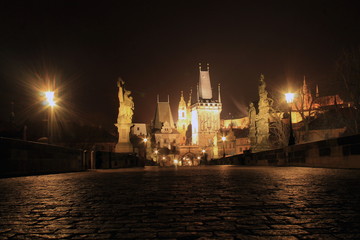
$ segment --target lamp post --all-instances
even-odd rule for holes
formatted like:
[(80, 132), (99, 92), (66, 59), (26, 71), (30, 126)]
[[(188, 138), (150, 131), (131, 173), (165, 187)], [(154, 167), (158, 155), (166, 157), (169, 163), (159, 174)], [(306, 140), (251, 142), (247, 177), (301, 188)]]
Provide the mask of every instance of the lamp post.
[(145, 145), (145, 151), (144, 155), (145, 161), (147, 159), (147, 155), (146, 157), (147, 151), (147, 143), (148, 139), (146, 138), (144, 138), (143, 141)]
[(54, 91), (46, 91), (44, 93), (46, 100), (46, 105), (47, 105), (49, 110), (48, 113), (48, 121), (47, 125), (48, 129), (48, 143), (52, 143), (52, 139), (53, 131), (52, 133), (53, 121), (54, 108), (56, 105), (55, 99), (55, 95)]
[(289, 112), (290, 118), (289, 116), (290, 126), (290, 133), (289, 137), (288, 146), (294, 145), (295, 143), (295, 138), (293, 133), (292, 120), (291, 109), (292, 111), (292, 105), (294, 98), (295, 94), (293, 93), (286, 93), (285, 96), (286, 102), (288, 103), (289, 107)]
[(221, 136), (223, 137), (221, 138), (223, 142), (223, 156), (225, 159), (226, 154), (225, 153), (225, 145), (226, 137), (225, 136)]

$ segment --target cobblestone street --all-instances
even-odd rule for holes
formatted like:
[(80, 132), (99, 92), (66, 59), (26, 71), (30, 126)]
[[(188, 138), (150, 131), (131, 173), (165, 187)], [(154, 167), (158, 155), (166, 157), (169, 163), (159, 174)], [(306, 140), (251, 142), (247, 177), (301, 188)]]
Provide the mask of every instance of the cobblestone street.
[(138, 169), (101, 170), (84, 172), (0, 179), (0, 239), (360, 239), (360, 170), (310, 168), (214, 166), (199, 167), (167, 168), (149, 167)]

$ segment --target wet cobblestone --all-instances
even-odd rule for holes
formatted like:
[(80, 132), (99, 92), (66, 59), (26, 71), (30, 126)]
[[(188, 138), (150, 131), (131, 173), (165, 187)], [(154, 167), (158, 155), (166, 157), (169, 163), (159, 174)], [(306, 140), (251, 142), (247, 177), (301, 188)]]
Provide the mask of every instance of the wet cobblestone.
[(102, 170), (86, 172), (0, 179), (0, 239), (360, 239), (360, 171), (341, 169), (250, 167), (224, 166), (169, 168), (148, 167), (141, 169)]

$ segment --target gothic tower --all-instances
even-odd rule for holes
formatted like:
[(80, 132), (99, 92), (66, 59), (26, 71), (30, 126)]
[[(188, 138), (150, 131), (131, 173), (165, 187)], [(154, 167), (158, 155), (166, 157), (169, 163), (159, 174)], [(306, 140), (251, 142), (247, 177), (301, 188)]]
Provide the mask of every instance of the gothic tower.
[(181, 136), (180, 139), (180, 143), (181, 145), (185, 144), (185, 140), (186, 140), (185, 136), (187, 128), (189, 124), (189, 114), (186, 102), (185, 101), (183, 96), (183, 92), (181, 90), (181, 95), (178, 108), (178, 114), (177, 129)]
[(202, 148), (214, 146), (214, 141), (220, 128), (220, 115), (222, 108), (221, 100), (220, 95), (220, 85), (218, 88), (218, 99), (214, 99), (212, 91), (209, 70), (209, 64), (207, 64), (207, 70), (203, 71), (199, 63), (199, 81), (197, 91), (197, 100), (191, 107), (191, 113), (192, 135), (192, 144), (197, 145)]

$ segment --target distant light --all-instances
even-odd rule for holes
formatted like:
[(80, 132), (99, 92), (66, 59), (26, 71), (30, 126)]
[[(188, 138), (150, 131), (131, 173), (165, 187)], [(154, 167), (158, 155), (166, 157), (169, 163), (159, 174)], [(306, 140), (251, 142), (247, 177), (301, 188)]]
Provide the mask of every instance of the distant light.
[(48, 91), (44, 93), (46, 98), (47, 104), (52, 107), (56, 106), (56, 103), (54, 99), (54, 92), (52, 91)]
[(226, 137), (224, 136), (221, 138), (223, 142), (226, 141)]
[(145, 138), (142, 140), (146, 143), (148, 140), (149, 139)]
[(177, 165), (178, 164), (178, 160), (176, 159), (174, 159), (174, 165)]
[(158, 150), (155, 150), (154, 153), (157, 154), (158, 154)]
[(202, 151), (202, 153), (205, 153), (206, 152), (204, 148)]
[(292, 103), (294, 99), (295, 95), (294, 93), (285, 93), (285, 98), (287, 103)]
[(200, 155), (199, 157), (198, 155), (197, 159), (201, 159)]
[(163, 157), (161, 158), (164, 160), (167, 158)]

